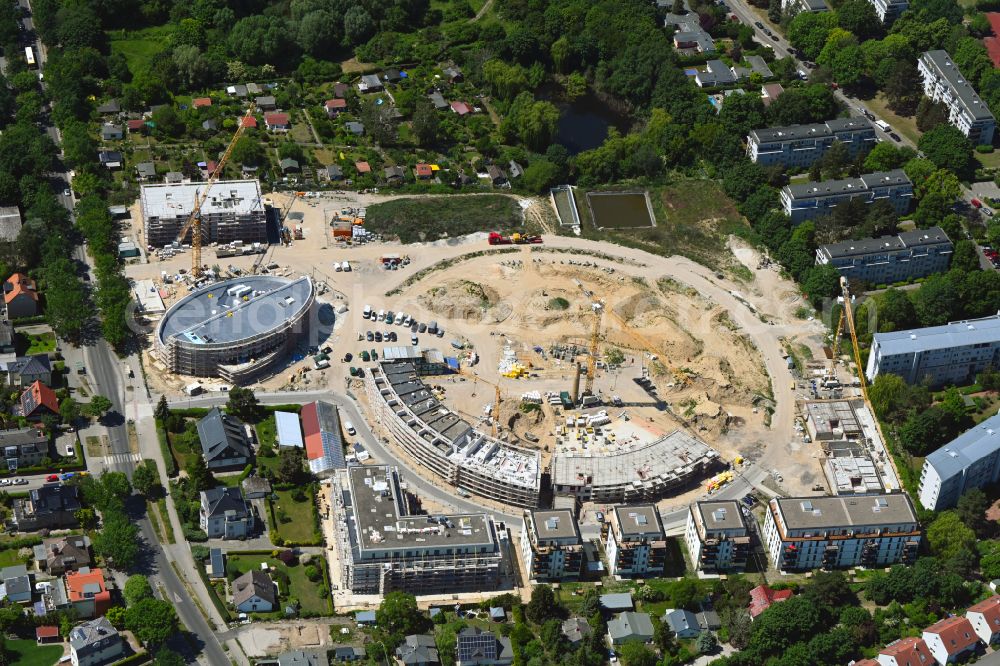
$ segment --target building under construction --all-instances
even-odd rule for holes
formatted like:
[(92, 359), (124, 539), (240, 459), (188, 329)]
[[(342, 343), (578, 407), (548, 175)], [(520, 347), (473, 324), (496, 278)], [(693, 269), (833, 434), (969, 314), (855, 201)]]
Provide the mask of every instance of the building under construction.
[(337, 473), (333, 480), (334, 516), (341, 569), (341, 586), (357, 594), (384, 594), (396, 590), (419, 594), (488, 591), (499, 590), (507, 575), (500, 535), (492, 519), (485, 513), (449, 515), (411, 515), (407, 503), (407, 496), (397, 468), (386, 466), (353, 466)]
[[(262, 199), (259, 181), (255, 180), (217, 181), (211, 188), (201, 208), (202, 244), (239, 242), (267, 242), (265, 206)], [(206, 183), (148, 184), (141, 187), (140, 205), (147, 244), (158, 249), (174, 242), (194, 209), (196, 197), (201, 195)], [(182, 242), (191, 243), (190, 230)]]

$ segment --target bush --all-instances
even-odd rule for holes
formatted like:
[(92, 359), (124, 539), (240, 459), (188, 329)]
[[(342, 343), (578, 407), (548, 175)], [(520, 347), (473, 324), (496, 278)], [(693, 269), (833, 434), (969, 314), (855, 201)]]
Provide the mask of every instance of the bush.
[(316, 582), (322, 579), (322, 575), (320, 570), (316, 566), (312, 565), (305, 566), (304, 572), (307, 578), (312, 582)]
[(207, 534), (199, 529), (185, 526), (183, 532), (186, 540), (190, 542), (206, 542), (208, 539)]
[(976, 146), (975, 150), (979, 153), (986, 154), (994, 152), (994, 147), (990, 144), (981, 144)]
[(195, 561), (203, 561), (209, 558), (210, 554), (210, 550), (208, 547), (199, 545), (191, 545), (191, 552), (192, 556)]

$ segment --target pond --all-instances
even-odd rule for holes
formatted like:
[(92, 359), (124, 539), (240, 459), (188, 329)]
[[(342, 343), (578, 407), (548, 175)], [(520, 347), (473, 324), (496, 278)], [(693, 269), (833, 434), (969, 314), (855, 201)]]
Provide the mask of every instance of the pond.
[[(568, 152), (574, 155), (584, 151), (599, 147), (607, 136), (610, 128), (615, 126), (622, 134), (627, 133), (630, 126), (629, 119), (608, 106), (592, 93), (589, 93), (570, 102), (560, 101), (556, 95), (551, 95), (551, 99), (557, 106), (561, 113), (555, 140), (567, 148)], [(540, 96), (544, 98), (549, 98), (544, 90)]]
[(596, 228), (617, 229), (629, 229), (649, 227), (655, 226), (655, 218), (646, 192), (588, 192), (586, 197)]

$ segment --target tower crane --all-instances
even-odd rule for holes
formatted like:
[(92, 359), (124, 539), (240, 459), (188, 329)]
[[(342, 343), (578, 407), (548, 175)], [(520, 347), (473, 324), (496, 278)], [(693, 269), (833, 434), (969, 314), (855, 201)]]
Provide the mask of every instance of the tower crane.
[(190, 230), (192, 234), (191, 246), (192, 250), (192, 273), (197, 279), (202, 273), (201, 250), (202, 241), (201, 218), (201, 209), (211, 190), (221, 174), (246, 126), (246, 122), (253, 114), (256, 109), (256, 102), (251, 102), (245, 114), (241, 119), (235, 132), (230, 142), (202, 191), (196, 192), (194, 206), (188, 219), (177, 236), (177, 243), (182, 242)]
[(459, 364), (459, 374), (473, 379), (474, 383), (481, 381), (491, 386), (495, 389), (495, 397), (490, 411), (491, 425), (491, 434), (495, 439), (499, 433), (498, 427), (500, 414), (501, 392), (499, 384), (494, 383), (482, 378), (477, 374), (463, 368)]
[(844, 301), (844, 312), (848, 327), (852, 343), (853, 354), (855, 362), (862, 395), (867, 406), (871, 409), (871, 405), (868, 396), (866, 379), (864, 373), (856, 330), (853, 309), (848, 281), (846, 277), (840, 277), (840, 284)]

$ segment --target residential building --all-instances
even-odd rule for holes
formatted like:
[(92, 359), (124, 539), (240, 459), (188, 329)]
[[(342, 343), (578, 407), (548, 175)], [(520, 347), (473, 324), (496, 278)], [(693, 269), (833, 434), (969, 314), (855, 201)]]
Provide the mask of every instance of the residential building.
[[(265, 212), (259, 182), (255, 180), (221, 180), (212, 185), (201, 208), (201, 229), (204, 246), (216, 242), (224, 244), (239, 240), (245, 243), (267, 242)], [(175, 184), (144, 184), (140, 191), (140, 205), (147, 243), (159, 249), (178, 241), (178, 235), (190, 217), (197, 195), (201, 195), (206, 184), (198, 182)], [(180, 241), (190, 243), (190, 233)]]
[(995, 415), (963, 433), (927, 456), (922, 467), (918, 489), (918, 498), (925, 509), (939, 511), (955, 507), (963, 494), (969, 490), (988, 486), (1000, 480), (1000, 415)]
[(7, 361), (0, 360), (0, 376), (4, 376), (4, 381), (8, 387), (21, 388), (28, 386), (37, 381), (46, 385), (51, 384), (51, 368), (48, 354), (38, 354), (33, 356), (18, 357), (13, 360)]
[(21, 604), (32, 601), (32, 588), (31, 579), (24, 564), (4, 567), (0, 571), (0, 599), (4, 599), (12, 603)]
[(768, 503), (764, 529), (764, 541), (775, 568), (784, 572), (832, 569), (860, 566), (874, 568), (915, 561), (922, 535), (913, 505), (905, 493), (883, 495), (775, 498)]
[(104, 141), (120, 140), (124, 137), (123, 126), (108, 123), (101, 126), (101, 139)]
[(125, 645), (118, 632), (106, 618), (101, 617), (81, 624), (72, 629), (69, 636), (71, 663), (75, 666), (105, 666), (119, 660), (124, 656)]
[(467, 627), (458, 632), (456, 644), (456, 666), (510, 666), (513, 662), (514, 655), (510, 639), (506, 637), (498, 637), (493, 634), (474, 627)]
[(738, 78), (731, 68), (722, 61), (717, 59), (706, 61), (705, 69), (697, 72), (694, 77), (696, 84), (700, 87), (715, 87), (737, 83)]
[(815, 13), (828, 11), (829, 7), (824, 0), (782, 0), (782, 12), (786, 14), (796, 14), (802, 12), (811, 12)]
[(38, 315), (38, 303), (39, 297), (35, 281), (21, 273), (14, 273), (3, 285), (7, 319), (16, 319), (24, 317), (32, 317)]
[(0, 431), (0, 450), (3, 454), (7, 469), (15, 470), (21, 467), (28, 467), (40, 464), (42, 460), (49, 456), (49, 445), (48, 438), (43, 431), (33, 427)]
[(696, 638), (702, 631), (695, 614), (685, 609), (666, 609), (662, 621), (669, 626), (671, 630), (678, 639), (686, 640)]
[(313, 651), (295, 650), (280, 654), (276, 657), (277, 666), (328, 666), (328, 661), (325, 654), (321, 654)]
[(14, 500), (13, 513), (13, 522), (18, 530), (24, 532), (35, 531), (45, 528), (64, 528), (79, 525), (74, 515), (81, 507), (77, 486), (58, 483), (46, 483), (39, 488), (30, 490), (27, 497)]
[(285, 174), (298, 173), (301, 169), (298, 161), (292, 158), (285, 158), (279, 161), (279, 167), (282, 173)]
[(305, 434), (304, 440), (306, 456), (311, 474), (321, 477), (328, 476), (338, 469), (345, 469), (347, 465), (345, 457), (338, 408), (333, 404), (323, 400), (303, 405), (301, 412), (302, 429)]
[(909, 6), (908, 0), (868, 0), (873, 6), (879, 19), (882, 24), (887, 26), (893, 23)]
[(785, 214), (789, 216), (793, 224), (798, 224), (804, 221), (831, 214), (838, 205), (859, 198), (867, 204), (873, 204), (878, 201), (886, 201), (898, 215), (902, 216), (908, 211), (913, 197), (913, 184), (902, 169), (866, 174), (859, 177), (801, 184), (788, 184), (781, 189), (781, 200)]
[(112, 604), (110, 592), (107, 588), (103, 570), (99, 568), (81, 567), (75, 571), (67, 571), (64, 576), (69, 603), (76, 609), (80, 617), (91, 618), (102, 616)]
[(572, 617), (562, 622), (561, 633), (572, 646), (576, 646), (582, 643), (593, 631), (589, 623), (586, 619), (579, 617)]
[(346, 99), (336, 97), (326, 101), (324, 105), (328, 117), (334, 118), (342, 112), (346, 111), (348, 107)]
[(654, 504), (631, 506), (617, 506), (612, 509), (605, 549), (609, 564), (609, 570), (612, 575), (624, 577), (635, 576), (644, 577), (653, 577), (664, 572), (667, 548), (664, 531), (658, 510)]
[(492, 590), (498, 589), (505, 564), (496, 526), (486, 513), (477, 513), (450, 515), (411, 515), (398, 470), (387, 466), (353, 466), (339, 472), (332, 488), (341, 489), (334, 504), (335, 521), (345, 540), (339, 542), (343, 587), (359, 594), (383, 594), (396, 589), (416, 594)]
[(700, 53), (712, 53), (716, 51), (713, 38), (700, 25), (699, 15), (691, 10), (689, 3), (685, 0), (683, 4), (683, 13), (676, 14), (669, 10), (673, 7), (667, 6), (668, 13), (664, 16), (664, 28), (673, 31), (674, 48), (691, 54)]
[(155, 166), (153, 162), (142, 162), (135, 165), (135, 167), (137, 178), (142, 181), (149, 181), (156, 178), (157, 174)]
[(754, 619), (769, 608), (775, 603), (783, 602), (789, 599), (795, 594), (791, 589), (779, 590), (774, 590), (766, 585), (760, 585), (750, 590), (751, 601), (748, 610), (752, 620)]
[(745, 569), (750, 546), (750, 538), (748, 528), (739, 503), (734, 500), (697, 502), (689, 506), (685, 535), (688, 551), (697, 569), (707, 573), (723, 573), (729, 571), (741, 571)]
[(68, 571), (76, 570), (82, 567), (87, 567), (91, 564), (90, 547), (90, 537), (83, 535), (72, 535), (47, 539), (33, 548), (35, 564), (40, 571), (45, 571), (52, 575), (59, 576)]
[(274, 96), (258, 96), (255, 100), (256, 106), (262, 111), (275, 111), (277, 108), (276, 101)]
[(256, 569), (252, 569), (234, 580), (231, 585), (233, 606), (240, 612), (248, 613), (253, 612), (270, 612), (276, 608), (278, 602), (276, 587), (266, 572)]
[(619, 613), (607, 623), (609, 642), (613, 645), (620, 645), (631, 642), (647, 643), (652, 641), (654, 636), (654, 629), (650, 616), (646, 613), (628, 611)]
[(956, 662), (975, 652), (978, 647), (978, 637), (975, 632), (970, 621), (965, 617), (953, 616), (944, 619), (926, 628), (923, 632), (922, 637), (932, 655), (937, 662), (942, 665)]
[(245, 426), (237, 417), (223, 413), (216, 407), (198, 422), (197, 429), (206, 465), (210, 470), (242, 468), (250, 461), (251, 454), (249, 437)]
[(578, 579), (583, 569), (584, 560), (583, 545), (578, 526), (572, 511), (561, 509), (560, 510), (538, 511), (527, 510), (523, 511), (520, 549), (522, 562), (526, 576), (529, 580), (552, 581)]
[(358, 84), (358, 88), (361, 93), (376, 92), (383, 90), (383, 83), (377, 74), (370, 74), (368, 75), (363, 75), (360, 82)]
[(440, 402), (423, 382), (416, 366), (411, 361), (387, 361), (383, 359), (365, 375), (366, 390), (373, 409), (375, 421), (386, 427), (396, 439), (402, 449), (418, 463), (450, 485), (489, 499), (526, 508), (538, 506), (541, 484), (540, 456), (537, 450), (522, 449), (500, 441), (475, 429), (471, 424)]
[(875, 129), (867, 118), (839, 118), (823, 123), (751, 130), (747, 138), (747, 153), (752, 161), (763, 166), (783, 165), (787, 168), (807, 168), (823, 156), (836, 141), (845, 146), (851, 158), (871, 149), (878, 141)]
[(110, 170), (118, 169), (122, 168), (122, 164), (124, 159), (123, 154), (118, 151), (102, 150), (98, 152), (98, 159), (101, 165)]
[(15, 415), (24, 417), (31, 421), (39, 421), (44, 415), (59, 415), (59, 404), (54, 390), (39, 381), (35, 381), (26, 389), (22, 393), (18, 402), (14, 408)]
[(774, 77), (774, 73), (769, 67), (763, 57), (758, 55), (749, 55), (745, 57), (745, 62), (749, 65), (751, 72), (759, 74), (765, 79), (768, 79)]
[(866, 372), (867, 381), (872, 381), (881, 373), (899, 374), (909, 385), (927, 381), (934, 387), (950, 384), (962, 385), (973, 382), (977, 374), (987, 368), (1000, 368), (1000, 314), (979, 319), (952, 322), (945, 325), (874, 334)]
[(11, 243), (16, 241), (22, 227), (22, 219), (18, 207), (14, 206), (0, 207), (0, 242), (6, 242)]
[(761, 86), (761, 98), (765, 107), (770, 106), (771, 103), (783, 94), (784, 90), (783, 86), (779, 83), (768, 83)]
[(273, 112), (271, 113), (265, 113), (264, 117), (266, 129), (270, 131), (285, 132), (291, 130), (290, 114), (283, 112)]
[(934, 664), (934, 657), (923, 638), (915, 637), (905, 637), (885, 647), (879, 654), (877, 663), (881, 666), (921, 666)]
[(434, 666), (440, 663), (438, 652), (434, 636), (427, 634), (416, 634), (407, 636), (402, 644), (395, 649), (396, 661), (403, 666)]
[(337, 663), (346, 662), (355, 662), (363, 660), (367, 656), (366, 647), (350, 646), (339, 646), (334, 648), (332, 656), (332, 661)]
[(244, 499), (240, 488), (222, 486), (200, 492), (199, 526), (211, 538), (234, 539), (244, 539), (251, 535), (253, 524), (253, 518)]
[(979, 639), (988, 646), (993, 646), (1000, 641), (1000, 596), (996, 595), (967, 608), (966, 616)]
[(996, 121), (988, 106), (979, 96), (945, 50), (932, 50), (922, 54), (918, 62), (918, 70), (923, 80), (924, 95), (937, 102), (942, 102), (949, 109), (949, 122), (967, 136), (973, 145), (992, 144)]
[(611, 593), (600, 595), (599, 600), (599, 604), (602, 609), (611, 612), (621, 612), (633, 610), (635, 606), (632, 596), (630, 592), (624, 592), (620, 593)]
[(947, 270), (953, 253), (953, 243), (939, 226), (927, 229), (901, 232), (895, 236), (885, 236), (875, 239), (850, 240), (820, 246), (816, 253), (816, 265), (833, 265), (842, 276), (874, 285), (887, 284), (918, 279), (929, 275)]

